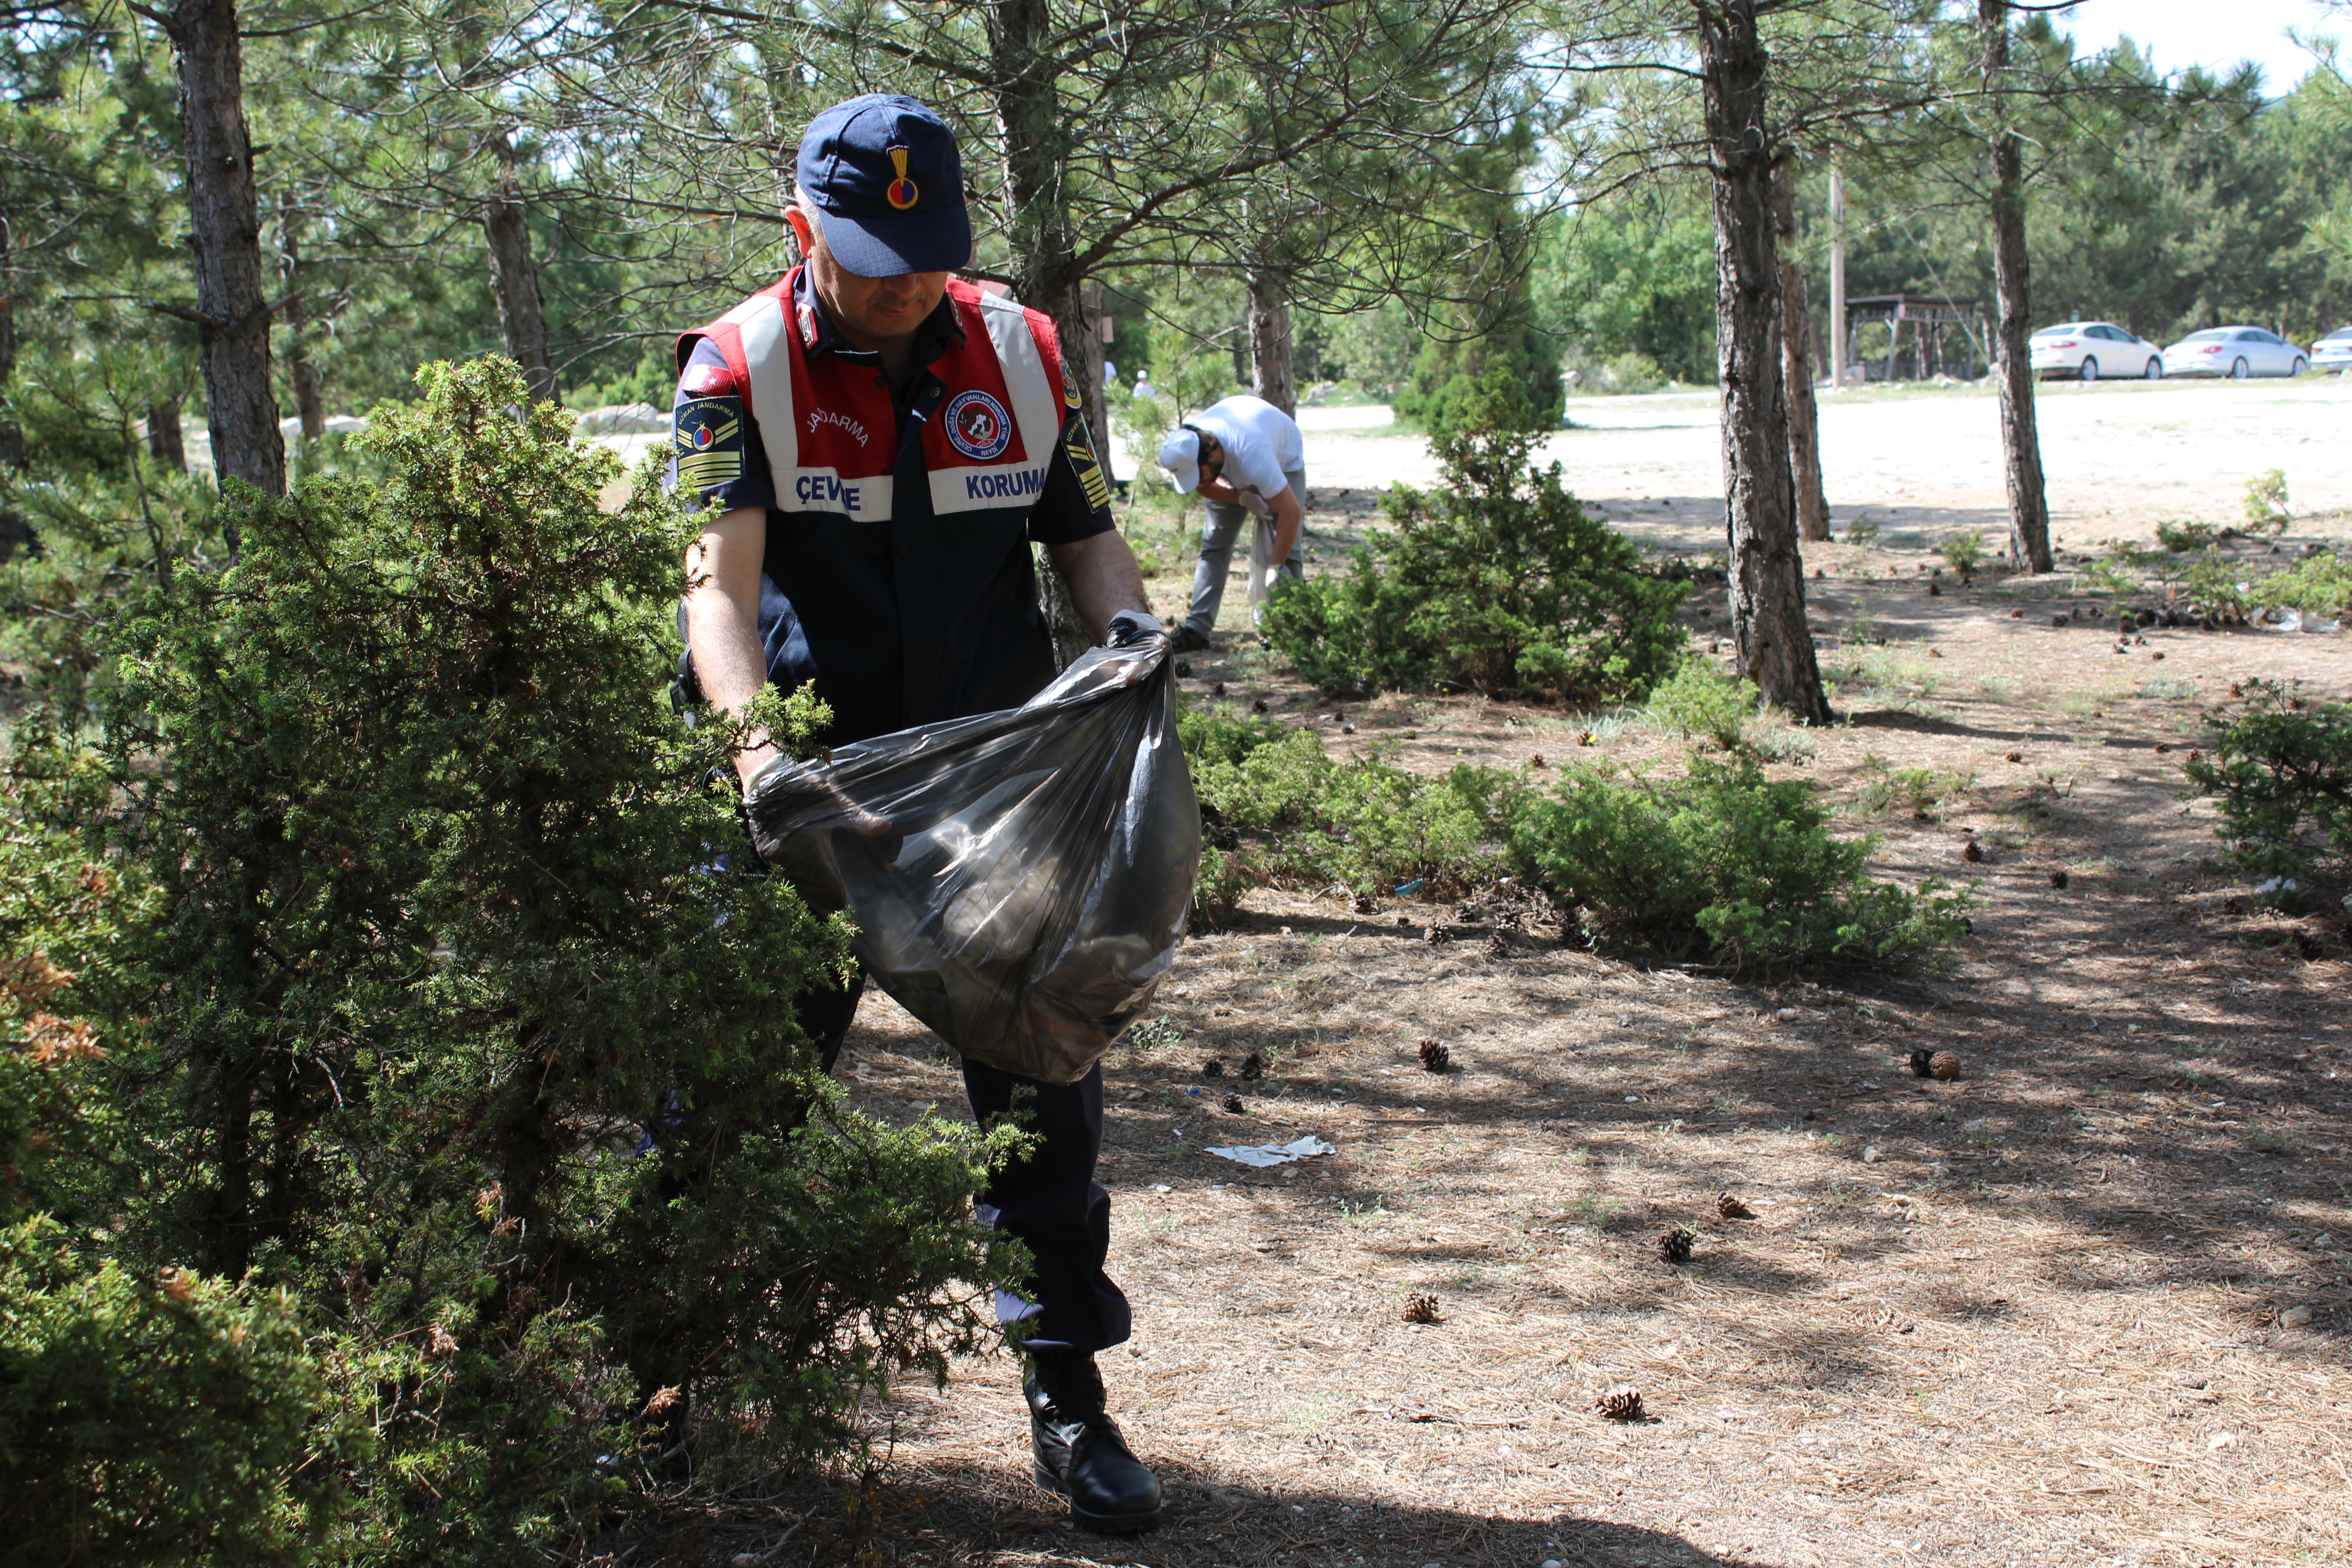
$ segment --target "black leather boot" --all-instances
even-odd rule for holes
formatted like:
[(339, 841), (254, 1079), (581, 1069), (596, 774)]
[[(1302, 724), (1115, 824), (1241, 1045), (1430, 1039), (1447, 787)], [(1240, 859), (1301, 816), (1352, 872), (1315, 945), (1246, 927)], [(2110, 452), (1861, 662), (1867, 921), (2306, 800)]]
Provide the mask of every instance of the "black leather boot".
[(1157, 1528), (1162, 1491), (1155, 1476), (1130, 1453), (1115, 1421), (1105, 1413), (1105, 1389), (1090, 1353), (1040, 1352), (1030, 1357), (1024, 1390), (1030, 1410), (1035, 1479), (1039, 1484), (1069, 1498), (1074, 1522), (1105, 1533), (1135, 1533)]

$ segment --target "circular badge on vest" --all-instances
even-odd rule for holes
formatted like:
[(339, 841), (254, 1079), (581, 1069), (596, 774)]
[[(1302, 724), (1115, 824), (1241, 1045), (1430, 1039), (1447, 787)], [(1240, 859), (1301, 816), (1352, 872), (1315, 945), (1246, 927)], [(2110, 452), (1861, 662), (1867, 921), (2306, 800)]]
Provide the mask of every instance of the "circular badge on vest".
[(1013, 429), (1004, 407), (992, 396), (983, 391), (971, 390), (960, 394), (950, 402), (945, 417), (945, 428), (949, 440), (963, 456), (984, 462), (1001, 456), (1008, 446)]

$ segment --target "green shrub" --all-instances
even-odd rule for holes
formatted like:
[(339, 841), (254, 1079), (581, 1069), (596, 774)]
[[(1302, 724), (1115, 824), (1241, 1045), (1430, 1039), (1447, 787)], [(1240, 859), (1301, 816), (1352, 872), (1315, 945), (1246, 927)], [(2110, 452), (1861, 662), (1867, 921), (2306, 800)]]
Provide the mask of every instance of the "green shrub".
[(1685, 587), (1643, 572), (1638, 549), (1590, 515), (1561, 488), (1558, 465), (1534, 471), (1527, 463), (1538, 437), (1510, 428), (1501, 416), (1512, 389), (1490, 374), (1462, 427), (1440, 430), (1432, 439), (1447, 478), (1434, 493), (1397, 487), (1384, 503), (1392, 532), (1358, 551), (1349, 572), (1281, 588), (1267, 607), (1265, 628), (1274, 647), (1311, 683), (1334, 693), (1385, 689), (1547, 689), (1586, 700), (1638, 696), (1675, 666), (1683, 639), (1673, 617)]
[[(929, 1121), (893, 1130), (848, 1109), (791, 1024), (793, 994), (840, 972), (847, 946), (782, 879), (728, 872), (713, 858), (743, 843), (730, 793), (698, 783), (727, 756), (729, 725), (680, 726), (663, 700), (688, 522), (648, 479), (616, 518), (596, 507), (615, 461), (569, 441), (569, 416), (529, 403), (510, 362), (427, 366), (416, 407), (378, 409), (366, 439), (385, 477), (307, 479), (281, 500), (234, 486), (221, 505), (243, 538), (236, 560), (139, 593), (101, 633), (120, 679), (97, 689), (94, 735), (28, 739), (18, 773), (42, 780), (44, 813), (80, 837), (84, 858), (146, 888), (111, 944), (120, 989), (138, 1008), (94, 1067), (120, 1146), (42, 1177), (44, 1209), (110, 1216), (102, 1250), (136, 1280), (171, 1265), (240, 1281), (310, 1334), (329, 1414), (311, 1420), (306, 1486), (343, 1488), (324, 1552), (388, 1563), (508, 1563), (544, 1555), (625, 1500), (603, 1455), (639, 1466), (647, 1427), (695, 1442), (705, 1470), (856, 1451), (868, 1399), (906, 1371), (943, 1376), (947, 1355), (996, 1342), (983, 1291), (1021, 1264), (971, 1214), (971, 1197), (1016, 1140)], [(43, 1482), (99, 1515), (139, 1506), (127, 1470), (99, 1467)], [(825, 715), (807, 699), (769, 705), (780, 737), (805, 746)], [(285, 1468), (265, 1431), (246, 1460), (264, 1480)], [(31, 1285), (96, 1302), (114, 1286)], [(66, 1453), (54, 1429), (11, 1452)]]
[(2284, 470), (2273, 468), (2250, 479), (2245, 486), (2244, 509), (2249, 522), (2256, 528), (2275, 533), (2284, 531), (2293, 521)]
[(1874, 520), (1869, 519), (1865, 513), (1857, 515), (1849, 524), (1845, 542), (1852, 545), (1866, 547), (1875, 544), (1882, 531), (1880, 524)]
[(2340, 858), (2352, 858), (2352, 705), (2309, 703), (2294, 686), (2256, 679), (2246, 684), (2247, 707), (2236, 716), (2211, 718), (2210, 752), (2186, 764), (2186, 776), (2201, 793), (2219, 795), (2222, 820), (2218, 828), (2234, 863), (2259, 876), (2305, 876), (2317, 836)]
[(1967, 894), (1940, 891), (1933, 881), (1916, 894), (1865, 878), (1868, 841), (1835, 839), (1807, 785), (1768, 781), (1752, 759), (1721, 763), (1694, 755), (1686, 776), (1665, 784), (1591, 764), (1570, 769), (1552, 795), (1528, 803), (1511, 840), (1517, 856), (1563, 900), (1582, 906), (1587, 930), (1596, 936), (1647, 943), (1681, 953), (1699, 949), (1725, 965), (1742, 968), (1821, 959), (1893, 964), (1920, 959), (1958, 938)]
[(320, 1369), (306, 1349), (303, 1314), (287, 1295), (166, 1268), (135, 1279), (113, 1260), (92, 1260), (87, 1242), (50, 1216), (37, 1215), (0, 1227), (0, 1531), (11, 1563), (29, 1565), (266, 1564), (298, 1558), (326, 1525), (339, 1447), (365, 1450), (356, 1422), (333, 1418)]
[(2217, 531), (2211, 525), (2187, 521), (2167, 521), (2158, 522), (2156, 529), (2158, 540), (2164, 549), (2175, 554), (2190, 553), (2209, 549), (2217, 537)]
[(1939, 551), (1948, 564), (1956, 572), (1963, 575), (1971, 574), (1985, 558), (1983, 535), (1980, 530), (1966, 530), (1947, 536), (1939, 546)]
[(1461, 764), (1442, 779), (1412, 774), (1378, 757), (1343, 763), (1328, 756), (1314, 731), (1266, 725), (1193, 710), (1179, 720), (1203, 814), (1204, 844), (1194, 909), (1213, 923), (1223, 919), (1253, 886), (1341, 887), (1358, 895), (1384, 895), (1417, 879), (1434, 895), (1459, 891), (1503, 874), (1509, 826), (1525, 789), (1513, 774)]
[(1738, 749), (1748, 724), (1760, 710), (1760, 692), (1752, 681), (1720, 672), (1703, 660), (1688, 658), (1674, 674), (1653, 689), (1646, 710), (1664, 729), (1682, 737), (1711, 740), (1724, 752)]

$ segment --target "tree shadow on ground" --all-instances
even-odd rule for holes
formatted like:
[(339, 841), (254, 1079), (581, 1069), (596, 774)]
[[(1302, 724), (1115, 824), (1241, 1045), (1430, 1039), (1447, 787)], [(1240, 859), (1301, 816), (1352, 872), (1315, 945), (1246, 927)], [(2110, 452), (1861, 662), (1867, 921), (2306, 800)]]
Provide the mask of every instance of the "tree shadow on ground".
[(652, 1512), (599, 1542), (578, 1560), (586, 1564), (730, 1564), (746, 1552), (779, 1568), (821, 1568), (824, 1564), (921, 1565), (1147, 1564), (1153, 1568), (1460, 1568), (1559, 1563), (1566, 1568), (1731, 1568), (1768, 1560), (1711, 1550), (1676, 1534), (1560, 1511), (1541, 1519), (1506, 1520), (1479, 1510), (1475, 1505), (1411, 1504), (1367, 1498), (1306, 1474), (1290, 1484), (1236, 1485), (1178, 1464), (1157, 1465), (1165, 1490), (1161, 1525), (1140, 1536), (1104, 1536), (1073, 1527), (1063, 1500), (1029, 1481), (1027, 1457), (1010, 1441), (1001, 1466), (959, 1461), (886, 1470), (861, 1509), (856, 1485), (838, 1476), (777, 1477), (722, 1498)]

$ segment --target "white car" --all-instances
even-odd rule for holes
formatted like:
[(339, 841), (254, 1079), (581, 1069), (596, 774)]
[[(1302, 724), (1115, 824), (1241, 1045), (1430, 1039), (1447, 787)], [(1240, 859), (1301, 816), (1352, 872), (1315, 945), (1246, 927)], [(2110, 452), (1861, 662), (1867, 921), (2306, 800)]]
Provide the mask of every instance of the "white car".
[(2028, 343), (2031, 367), (2038, 378), (2063, 377), (2094, 382), (2105, 377), (2158, 379), (2165, 374), (2166, 363), (2159, 346), (2111, 323), (2087, 321), (2048, 328), (2031, 335)]
[(2194, 332), (2164, 349), (2164, 370), (2168, 375), (2210, 375), (2242, 379), (2252, 376), (2299, 376), (2310, 363), (2305, 350), (2262, 329), (2250, 326), (2228, 326)]
[(2317, 340), (2313, 345), (2310, 360), (2311, 369), (2330, 374), (2340, 374), (2352, 369), (2352, 323), (2338, 328)]

